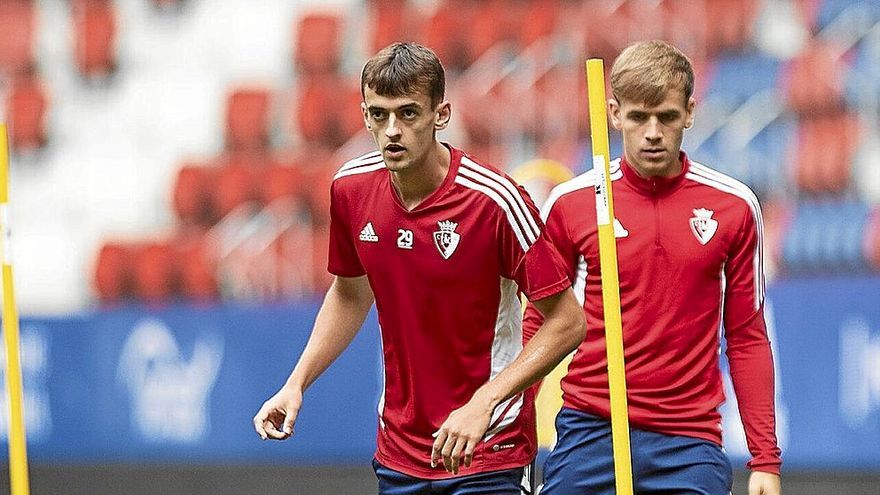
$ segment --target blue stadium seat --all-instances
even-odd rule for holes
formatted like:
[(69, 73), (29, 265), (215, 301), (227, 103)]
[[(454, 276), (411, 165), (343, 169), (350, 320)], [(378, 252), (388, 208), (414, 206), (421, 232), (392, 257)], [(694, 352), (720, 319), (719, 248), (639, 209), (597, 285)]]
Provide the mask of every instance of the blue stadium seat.
[(762, 54), (726, 54), (719, 57), (714, 69), (707, 95), (723, 98), (737, 104), (743, 103), (750, 97), (758, 92), (776, 87), (779, 77), (781, 64), (778, 59)]
[(845, 95), (847, 103), (852, 107), (857, 108), (867, 103), (880, 106), (880, 35), (873, 35), (861, 40), (855, 49), (855, 53), (851, 68), (848, 72), (845, 83)]
[(820, 31), (836, 20), (842, 14), (848, 10), (853, 8), (853, 13), (861, 17), (866, 17), (874, 22), (880, 21), (880, 3), (875, 0), (823, 0), (818, 12), (816, 23), (817, 30)]
[(749, 185), (760, 198), (765, 199), (775, 191), (785, 190), (785, 171), (784, 162), (787, 149), (795, 133), (796, 127), (793, 122), (783, 119), (777, 119), (761, 131), (746, 144), (745, 148), (734, 148), (728, 132), (722, 130), (714, 134), (693, 151), (692, 157), (708, 166), (733, 177)]

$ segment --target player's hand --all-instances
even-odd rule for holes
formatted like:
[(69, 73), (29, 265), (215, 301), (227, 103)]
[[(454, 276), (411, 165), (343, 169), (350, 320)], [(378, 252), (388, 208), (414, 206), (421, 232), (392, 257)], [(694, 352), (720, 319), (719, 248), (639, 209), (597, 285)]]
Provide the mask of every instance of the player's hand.
[(487, 400), (476, 394), (468, 403), (452, 412), (434, 435), (435, 439), (431, 454), (431, 466), (436, 468), (438, 461), (442, 459), (445, 470), (450, 473), (457, 474), (461, 465), (469, 467), (472, 461), (475, 449), (484, 436), (489, 424), (494, 406)]
[(257, 433), (263, 440), (270, 439), (283, 440), (291, 436), (294, 432), (294, 424), (302, 403), (302, 391), (294, 387), (285, 386), (265, 402), (253, 419), (254, 426)]
[(781, 483), (780, 476), (772, 473), (757, 471), (753, 471), (750, 476), (748, 486), (748, 495), (781, 495)]

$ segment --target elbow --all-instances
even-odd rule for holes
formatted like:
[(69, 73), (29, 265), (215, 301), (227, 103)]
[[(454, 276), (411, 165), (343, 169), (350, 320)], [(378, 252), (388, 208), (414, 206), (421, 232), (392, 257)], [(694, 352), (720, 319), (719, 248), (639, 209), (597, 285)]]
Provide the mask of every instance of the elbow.
[(581, 344), (585, 337), (586, 333), (586, 323), (583, 311), (579, 308), (569, 317), (565, 330), (565, 344), (566, 354), (567, 354), (573, 351)]

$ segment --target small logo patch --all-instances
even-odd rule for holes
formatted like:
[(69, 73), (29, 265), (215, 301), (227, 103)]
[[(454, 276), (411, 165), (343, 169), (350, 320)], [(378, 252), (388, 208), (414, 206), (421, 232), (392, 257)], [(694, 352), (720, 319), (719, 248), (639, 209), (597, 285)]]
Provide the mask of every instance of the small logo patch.
[(371, 222), (368, 222), (361, 231), (359, 235), (359, 240), (366, 242), (378, 242), (379, 238), (374, 229)]
[(616, 217), (613, 222), (614, 231), (615, 235), (615, 238), (623, 238), (628, 237), (629, 233), (623, 226), (619, 220)]
[(459, 234), (454, 231), (458, 224), (449, 220), (437, 222), (440, 230), (433, 233), (435, 245), (444, 259), (449, 259), (456, 249), (459, 244), (461, 237)]
[(507, 443), (509, 444), (494, 444), (492, 448), (493, 451), (496, 452), (503, 450), (510, 449), (515, 447), (515, 444), (511, 443)]
[(690, 219), (690, 226), (693, 233), (697, 239), (702, 245), (706, 245), (712, 238), (716, 232), (718, 227), (718, 222), (711, 218), (715, 211), (702, 208), (692, 210), (695, 216)]

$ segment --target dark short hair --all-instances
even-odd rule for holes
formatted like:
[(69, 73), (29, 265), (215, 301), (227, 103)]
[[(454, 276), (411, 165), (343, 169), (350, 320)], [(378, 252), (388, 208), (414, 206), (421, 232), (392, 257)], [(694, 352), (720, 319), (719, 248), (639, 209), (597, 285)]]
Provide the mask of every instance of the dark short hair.
[(445, 92), (445, 71), (439, 59), (433, 51), (426, 47), (413, 43), (396, 42), (384, 48), (366, 62), (361, 75), (361, 90), (363, 98), (365, 88), (369, 87), (379, 95), (393, 97), (422, 93), (430, 96), (432, 107), (443, 100)]

